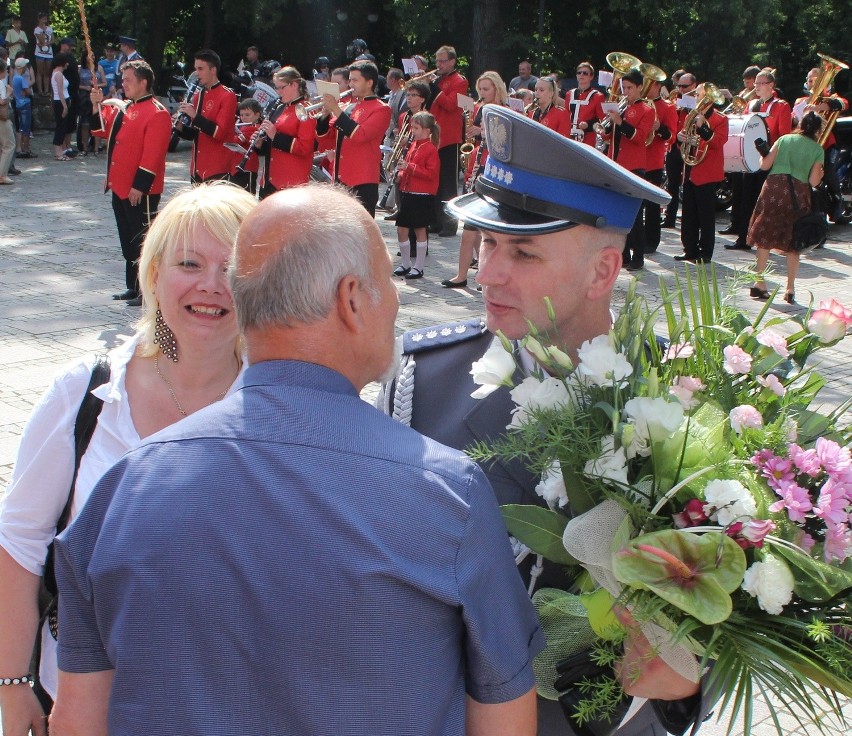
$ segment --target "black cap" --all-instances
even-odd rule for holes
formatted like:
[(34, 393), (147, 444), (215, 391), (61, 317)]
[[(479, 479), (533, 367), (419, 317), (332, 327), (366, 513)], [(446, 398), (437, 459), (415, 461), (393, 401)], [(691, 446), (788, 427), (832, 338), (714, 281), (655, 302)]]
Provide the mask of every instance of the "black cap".
[(448, 213), (475, 227), (497, 232), (539, 234), (558, 231), (581, 224), (622, 233), (629, 232), (644, 199), (662, 205), (670, 200), (668, 193), (626, 170), (591, 146), (572, 140), (506, 107), (487, 104), (483, 109), (482, 124), (488, 155), (472, 193), (451, 200), (446, 206)]
[(137, 39), (132, 37), (126, 36), (119, 36), (118, 39), (119, 44), (129, 45), (129, 46), (137, 47)]

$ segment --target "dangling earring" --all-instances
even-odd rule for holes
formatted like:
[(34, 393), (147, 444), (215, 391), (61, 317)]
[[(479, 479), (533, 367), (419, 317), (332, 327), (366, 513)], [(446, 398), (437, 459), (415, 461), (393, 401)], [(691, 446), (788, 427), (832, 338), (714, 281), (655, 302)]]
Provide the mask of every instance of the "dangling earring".
[(164, 356), (174, 362), (178, 362), (178, 349), (174, 333), (164, 320), (160, 308), (156, 310), (154, 339), (153, 340), (154, 344), (159, 345)]

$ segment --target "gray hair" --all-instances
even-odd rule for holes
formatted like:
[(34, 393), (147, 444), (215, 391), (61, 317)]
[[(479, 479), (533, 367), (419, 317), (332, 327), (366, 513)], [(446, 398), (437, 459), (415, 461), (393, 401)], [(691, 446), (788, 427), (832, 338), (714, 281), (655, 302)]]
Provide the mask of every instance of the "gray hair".
[(308, 185), (297, 190), (312, 189), (304, 207), (313, 214), (307, 227), (308, 215), (287, 232), (285, 244), (251, 273), (241, 273), (239, 246), (229, 274), (240, 331), (267, 326), (299, 323), (308, 324), (324, 320), (333, 309), (339, 282), (348, 275), (359, 279), (373, 301), (378, 301), (380, 294), (372, 275), (370, 253), (370, 235), (366, 218), (354, 218), (352, 208), (341, 207), (341, 195), (357, 202), (345, 189), (325, 185)]

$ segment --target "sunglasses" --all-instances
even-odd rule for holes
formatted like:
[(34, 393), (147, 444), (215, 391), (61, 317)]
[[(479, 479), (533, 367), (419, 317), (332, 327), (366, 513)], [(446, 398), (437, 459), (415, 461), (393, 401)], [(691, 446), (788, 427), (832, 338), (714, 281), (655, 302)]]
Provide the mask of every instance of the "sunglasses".
[(689, 84), (677, 84), (676, 87), (681, 89), (685, 89), (690, 87), (691, 86), (693, 85)]
[(583, 75), (586, 76), (591, 76), (591, 72), (587, 70), (578, 70), (576, 73), (577, 76)]

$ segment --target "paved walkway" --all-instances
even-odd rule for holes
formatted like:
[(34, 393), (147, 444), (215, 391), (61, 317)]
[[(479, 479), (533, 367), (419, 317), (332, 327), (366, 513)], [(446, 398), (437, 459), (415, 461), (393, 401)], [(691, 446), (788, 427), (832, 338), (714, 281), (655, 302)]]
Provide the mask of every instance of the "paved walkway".
[[(32, 142), (40, 158), (17, 162), (23, 173), (0, 192), (0, 376), (0, 486), (5, 488), (10, 476), (19, 437), (31, 409), (53, 375), (63, 365), (84, 352), (106, 350), (133, 332), (133, 323), (141, 311), (110, 300), (110, 294), (123, 289), (123, 268), (109, 198), (101, 193), (106, 158), (89, 156), (66, 162), (53, 161), (49, 134), (43, 131)], [(471, 277), (469, 289), (447, 290), (440, 287), (440, 280), (455, 274), (458, 238), (432, 240), (424, 280), (400, 283), (401, 306), (397, 329), (401, 330), (481, 315), (481, 300)], [(849, 280), (852, 270), (852, 227), (832, 227), (827, 246), (804, 259), (797, 285), (798, 300), (834, 298), (852, 306), (852, 291)], [(640, 275), (640, 289), (650, 300), (658, 302), (657, 281), (660, 275), (671, 282), (673, 274), (684, 269), (672, 257), (681, 251), (677, 230), (665, 230), (659, 252), (646, 259), (647, 270)], [(825, 394), (827, 405), (834, 406), (852, 394), (852, 338), (824, 354), (822, 372), (832, 378)], [(188, 155), (186, 147), (169, 157), (165, 199), (188, 182)], [(717, 241), (717, 270), (721, 277), (749, 268), (753, 262), (752, 254), (724, 251), (721, 236)], [(765, 706), (758, 704), (751, 734), (765, 736), (775, 733)], [(392, 254), (396, 253), (395, 228), (378, 218)], [(809, 734), (789, 718), (782, 719), (785, 734)], [(721, 725), (707, 724), (700, 733), (707, 736), (721, 736), (725, 731)], [(770, 308), (777, 313), (804, 312), (804, 307), (782, 304)], [(624, 273), (618, 280), (616, 298), (622, 298), (631, 277)], [(756, 313), (760, 306), (743, 293), (741, 303), (746, 310)], [(847, 705), (847, 717), (852, 719), (852, 706)], [(847, 733), (837, 728), (832, 734)]]

